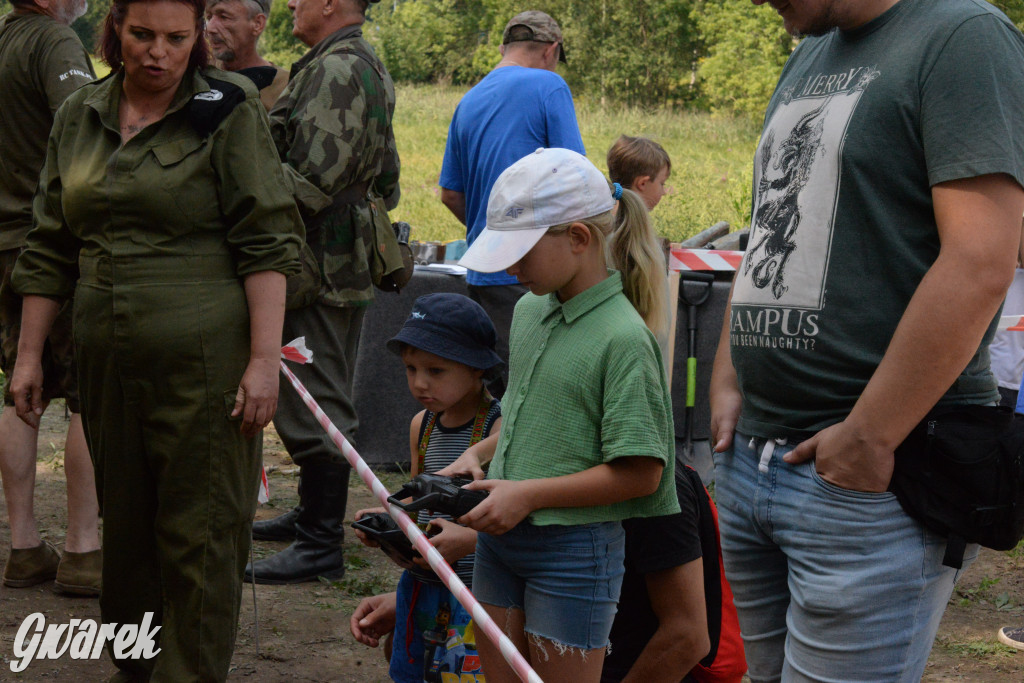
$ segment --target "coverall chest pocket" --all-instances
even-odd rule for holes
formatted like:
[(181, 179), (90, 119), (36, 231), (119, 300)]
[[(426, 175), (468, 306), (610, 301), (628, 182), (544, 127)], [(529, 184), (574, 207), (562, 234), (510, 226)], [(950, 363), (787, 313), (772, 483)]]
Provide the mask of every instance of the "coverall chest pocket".
[(163, 229), (175, 235), (185, 234), (205, 228), (220, 227), (220, 212), (217, 188), (217, 176), (211, 164), (208, 139), (190, 136), (153, 146), (152, 150), (156, 163), (153, 168), (160, 177), (151, 185), (159, 188), (159, 201), (169, 203), (165, 208), (173, 210), (154, 214), (163, 216), (165, 223)]

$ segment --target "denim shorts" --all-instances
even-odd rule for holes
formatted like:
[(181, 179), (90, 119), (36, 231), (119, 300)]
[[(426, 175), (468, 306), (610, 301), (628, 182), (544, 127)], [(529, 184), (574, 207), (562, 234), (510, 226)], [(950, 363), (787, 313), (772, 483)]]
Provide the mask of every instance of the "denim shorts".
[(578, 525), (555, 525), (539, 526), (523, 521), (505, 534), (497, 536), (482, 533), (478, 535), (473, 583), (474, 596), (483, 604), (523, 610), (525, 615), (524, 631), (563, 645), (587, 650), (606, 647), (617, 606), (624, 569), (624, 533), (618, 521)]

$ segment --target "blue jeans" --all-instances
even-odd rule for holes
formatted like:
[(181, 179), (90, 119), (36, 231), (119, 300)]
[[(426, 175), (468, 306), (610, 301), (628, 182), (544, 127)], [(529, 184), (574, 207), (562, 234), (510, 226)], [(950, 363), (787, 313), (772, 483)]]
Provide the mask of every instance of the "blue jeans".
[(478, 536), (474, 568), (473, 593), (480, 603), (525, 611), (525, 632), (568, 646), (587, 650), (606, 647), (617, 606), (624, 570), (625, 536), (620, 522), (610, 522), (576, 525), (553, 525), (537, 526), (524, 521), (502, 535), (494, 536), (481, 532)]
[[(869, 493), (844, 490), (821, 479), (812, 462), (789, 466), (781, 457), (793, 448), (771, 440), (755, 439), (736, 433), (732, 450), (715, 455), (716, 489), (725, 570), (733, 591), (752, 681), (920, 681), (941, 618), (959, 572), (942, 565), (945, 541), (907, 517), (892, 493)], [(964, 568), (977, 557), (978, 546), (968, 545)]]

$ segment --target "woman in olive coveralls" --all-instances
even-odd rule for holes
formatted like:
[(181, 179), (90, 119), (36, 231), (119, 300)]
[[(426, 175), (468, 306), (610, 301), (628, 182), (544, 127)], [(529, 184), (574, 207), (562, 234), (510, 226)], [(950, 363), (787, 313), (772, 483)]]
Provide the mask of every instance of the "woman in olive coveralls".
[(208, 54), (203, 32), (204, 0), (114, 0), (105, 25), (102, 52), (113, 74), (72, 94), (57, 113), (34, 206), (34, 228), (14, 273), (15, 289), (25, 297), (19, 357), (11, 383), (19, 416), (38, 425), (41, 345), (61, 300), (74, 295), (74, 330), (86, 434), (94, 460), (104, 520), (104, 558), (101, 609), (104, 623), (139, 624), (150, 611), (161, 651), (154, 659), (114, 659), (119, 669), (112, 680), (208, 681), (226, 679), (232, 653), (258, 483), (260, 430), (269, 422), (276, 406), (286, 275), (297, 271), (303, 226), (285, 183), (256, 88), (242, 77), (207, 68)]

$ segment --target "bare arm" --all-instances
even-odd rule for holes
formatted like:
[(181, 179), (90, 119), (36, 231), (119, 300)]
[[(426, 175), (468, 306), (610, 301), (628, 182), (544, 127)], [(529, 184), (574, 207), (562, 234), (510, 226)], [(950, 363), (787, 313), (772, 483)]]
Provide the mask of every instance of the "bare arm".
[(1024, 190), (1007, 175), (990, 175), (938, 184), (931, 190), (940, 243), (940, 254), (920, 283), (898, 325), (884, 357), (848, 417), (810, 438), (785, 457), (788, 462), (800, 462), (815, 457), (817, 470), (824, 479), (842, 488), (873, 492), (886, 491), (892, 475), (894, 449), (950, 387), (976, 351), (986, 329), (998, 309), (1012, 280), (1024, 208)]
[(410, 432), (409, 436), (410, 448), (410, 476), (414, 477), (420, 474), (419, 469), (419, 433), (427, 411), (423, 410), (414, 416), (410, 423)]
[(709, 392), (711, 415), (711, 435), (715, 452), (722, 452), (731, 446), (741, 410), (742, 399), (738, 385), (736, 372), (731, 360), (730, 340), (731, 304), (733, 285), (730, 289), (712, 371)]
[(270, 421), (276, 409), (279, 386), (279, 368), (281, 340), (285, 308), (285, 296), (286, 278), (281, 272), (267, 270), (251, 273), (244, 278), (244, 287), (249, 308), (250, 326), (250, 358), (240, 384), (232, 417), (243, 416), (241, 430), (244, 435), (251, 438), (256, 436)]
[(26, 295), (23, 300), (20, 337), (18, 343), (18, 356), (11, 380), (11, 393), (14, 398), (16, 413), (25, 423), (34, 428), (38, 428), (44, 407), (42, 399), (43, 374), (41, 360), (44, 344), (60, 309), (60, 303), (44, 296)]
[(546, 508), (586, 507), (610, 504), (654, 493), (658, 489), (664, 464), (654, 457), (623, 457), (576, 473), (548, 478), (516, 481), (500, 480), (474, 481), (465, 488), (490, 491), (489, 496), (458, 521), (477, 530), (500, 535), (517, 524), (534, 510)]
[(704, 590), (703, 560), (698, 558), (683, 565), (645, 575), (645, 579), (652, 608), (658, 620), (657, 629), (621, 683), (678, 683), (710, 650)]
[(1024, 219), (1022, 219), (1021, 231), (1018, 249), (1017, 262), (1017, 267), (1024, 267)]
[(462, 224), (466, 226), (466, 205), (465, 194), (461, 192), (457, 192), (441, 187), (441, 201)]
[(489, 436), (470, 447), (457, 459), (453, 463), (438, 471), (438, 474), (452, 476), (460, 474), (469, 475), (474, 479), (483, 479), (485, 475), (483, 468), (493, 459), (500, 433), (501, 418), (499, 416), (495, 421)]

